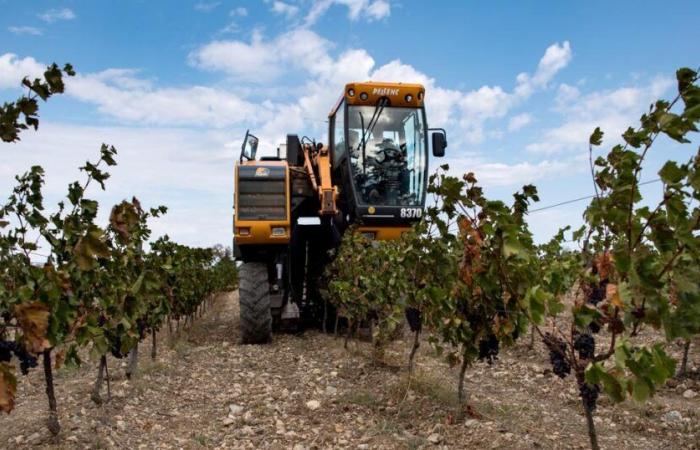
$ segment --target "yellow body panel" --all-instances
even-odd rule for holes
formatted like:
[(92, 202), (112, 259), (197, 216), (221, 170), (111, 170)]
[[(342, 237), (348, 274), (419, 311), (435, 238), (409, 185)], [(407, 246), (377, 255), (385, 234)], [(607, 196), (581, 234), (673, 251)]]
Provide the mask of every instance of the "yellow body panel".
[[(290, 239), (290, 204), (289, 171), (287, 161), (261, 161), (253, 160), (251, 161), (246, 161), (236, 164), (234, 177), (235, 183), (235, 205), (238, 205), (238, 169), (239, 165), (252, 166), (282, 166), (286, 168), (285, 179), (286, 192), (285, 199), (286, 219), (269, 221), (263, 220), (238, 220), (238, 207), (234, 216), (234, 238), (237, 245), (256, 244), (288, 244)], [(272, 236), (272, 229), (278, 227), (283, 227), (285, 230), (285, 235), (281, 236)], [(241, 234), (241, 230), (248, 228), (248, 234)]]
[(379, 227), (363, 226), (358, 228), (359, 233), (375, 233), (375, 240), (394, 240), (400, 238), (402, 234), (411, 230), (411, 227)]

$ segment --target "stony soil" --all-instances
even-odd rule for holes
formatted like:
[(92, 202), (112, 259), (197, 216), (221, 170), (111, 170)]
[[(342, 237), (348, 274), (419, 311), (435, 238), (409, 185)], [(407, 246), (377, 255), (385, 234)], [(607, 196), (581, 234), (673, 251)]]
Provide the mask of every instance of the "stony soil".
[[(245, 346), (238, 344), (237, 293), (219, 296), (210, 310), (191, 329), (170, 340), (165, 332), (156, 362), (150, 361), (148, 339), (141, 351), (138, 375), (129, 381), (124, 376), (125, 362), (110, 359), (112, 400), (99, 407), (89, 399), (97, 364), (88, 363), (81, 369), (60, 369), (56, 382), (62, 433), (53, 439), (44, 426), (46, 403), (40, 370), (21, 379), (16, 411), (0, 418), (0, 448), (48, 447), (53, 448), (291, 448), (295, 449), (332, 448), (588, 448), (584, 418), (571, 380), (560, 380), (551, 373), (544, 349), (538, 343), (533, 351), (527, 348), (527, 340), (503, 352), (495, 365), (478, 364), (467, 371), (471, 408), (464, 421), (454, 422), (456, 370), (448, 367), (424, 344), (419, 353), (416, 372), (409, 382), (404, 368), (410, 337), (394, 342), (386, 354), (386, 365), (376, 366), (369, 361), (369, 344), (352, 342), (346, 351), (342, 339), (309, 330), (302, 335), (277, 335), (271, 345)], [(595, 418), (602, 447), (614, 449), (700, 449), (700, 382), (693, 378), (673, 381), (648, 403), (613, 405), (603, 397)], [(695, 346), (693, 371), (698, 374), (698, 352)]]

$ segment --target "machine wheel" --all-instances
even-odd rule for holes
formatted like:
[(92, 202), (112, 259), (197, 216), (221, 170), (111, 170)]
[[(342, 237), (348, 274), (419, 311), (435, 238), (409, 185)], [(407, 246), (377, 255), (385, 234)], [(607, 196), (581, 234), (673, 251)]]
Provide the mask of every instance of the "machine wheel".
[(262, 263), (245, 263), (240, 267), (239, 279), (240, 329), (243, 344), (254, 344), (271, 342), (272, 322), (268, 274), (267, 266)]

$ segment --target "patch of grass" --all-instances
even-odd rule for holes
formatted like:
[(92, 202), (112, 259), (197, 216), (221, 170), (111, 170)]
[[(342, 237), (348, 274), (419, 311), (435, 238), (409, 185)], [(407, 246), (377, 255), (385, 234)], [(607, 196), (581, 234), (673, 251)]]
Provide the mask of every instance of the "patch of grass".
[(400, 425), (393, 421), (385, 419), (382, 419), (375, 428), (377, 434), (382, 435), (390, 435), (399, 434), (403, 433), (403, 429)]
[(57, 378), (70, 378), (76, 376), (81, 370), (81, 366), (73, 365), (67, 365), (63, 364), (55, 373)]
[(398, 386), (401, 397), (399, 400), (405, 395), (407, 388), (421, 395), (428, 397), (433, 400), (448, 407), (457, 407), (457, 393), (451, 383), (445, 383), (445, 380), (435, 378), (420, 372), (415, 372), (411, 378), (405, 377)]
[(374, 409), (380, 405), (380, 400), (371, 393), (366, 391), (356, 391), (358, 392), (349, 393), (345, 395), (340, 398), (340, 402), (348, 403), (363, 406)]
[(182, 331), (179, 336), (173, 340), (170, 344), (170, 348), (175, 351), (178, 358), (182, 358), (188, 355), (191, 350), (192, 345), (188, 338), (188, 334)]
[(169, 372), (170, 366), (167, 365), (159, 361), (151, 361), (150, 359), (145, 362), (142, 362), (138, 369), (137, 374), (148, 375), (152, 375), (161, 373), (165, 373)]
[(207, 446), (208, 442), (208, 438), (206, 436), (199, 434), (193, 436), (193, 439), (198, 445), (203, 446)]
[(419, 449), (424, 448), (430, 444), (426, 439), (419, 436), (411, 436), (406, 439), (406, 447), (411, 450), (415, 450)]

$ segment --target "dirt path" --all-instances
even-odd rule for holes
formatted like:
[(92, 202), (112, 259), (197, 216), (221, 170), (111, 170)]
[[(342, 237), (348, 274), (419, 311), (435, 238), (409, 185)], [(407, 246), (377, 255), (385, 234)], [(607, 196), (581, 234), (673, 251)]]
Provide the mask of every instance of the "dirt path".
[[(344, 351), (342, 339), (310, 331), (301, 336), (278, 335), (271, 346), (239, 346), (237, 293), (221, 296), (209, 312), (169, 346), (162, 345), (156, 362), (150, 362), (148, 340), (141, 352), (140, 371), (132, 381), (124, 379), (124, 362), (110, 359), (113, 400), (99, 407), (88, 398), (96, 370), (92, 362), (77, 370), (60, 370), (56, 378), (62, 433), (55, 442), (44, 428), (45, 398), (39, 370), (20, 381), (19, 403), (12, 415), (0, 417), (0, 448), (50, 447), (55, 448), (309, 448), (587, 448), (587, 437), (575, 390), (570, 380), (562, 381), (551, 374), (544, 350), (529, 351), (524, 343), (502, 352), (501, 359), (491, 367), (479, 363), (468, 371), (468, 387), (476, 415), (457, 425), (450, 424), (454, 405), (455, 371), (445, 366), (424, 343), (418, 358), (417, 372), (409, 385), (403, 369), (409, 342), (396, 341), (387, 352), (387, 367), (374, 367), (369, 363), (367, 343), (353, 343)], [(690, 380), (666, 388), (645, 406), (630, 402), (615, 406), (603, 399), (596, 419), (602, 448), (627, 449), (700, 449), (700, 395), (690, 399), (683, 398), (684, 391), (700, 392), (699, 382)], [(660, 420), (672, 410), (681, 416), (666, 420)]]

